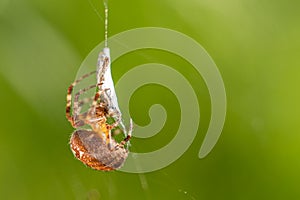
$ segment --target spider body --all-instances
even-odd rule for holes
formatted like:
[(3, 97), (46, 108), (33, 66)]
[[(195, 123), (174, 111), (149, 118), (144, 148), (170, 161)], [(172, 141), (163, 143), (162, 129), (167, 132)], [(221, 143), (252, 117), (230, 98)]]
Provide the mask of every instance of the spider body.
[[(121, 113), (118, 106), (112, 78), (110, 72), (110, 63), (109, 50), (106, 46), (103, 51), (99, 54), (98, 61), (97, 70), (89, 73), (74, 81), (68, 88), (66, 112), (66, 116), (73, 127), (77, 129), (87, 125), (91, 129), (81, 129), (73, 131), (70, 141), (71, 150), (77, 159), (78, 159), (86, 165), (97, 170), (109, 171), (117, 169), (121, 167), (125, 161), (128, 155), (128, 150), (125, 146), (131, 138), (132, 126), (132, 120), (130, 120), (130, 125), (128, 133), (122, 121)], [(74, 96), (74, 100), (72, 101), (73, 87), (86, 78), (96, 73), (97, 78), (97, 83), (86, 88), (80, 89)], [(118, 144), (110, 135), (116, 130), (123, 132), (125, 136), (124, 140)], [(93, 97), (90, 98), (80, 99), (80, 96), (91, 89), (95, 89), (95, 93)], [(89, 106), (86, 112), (81, 112), (84, 105), (89, 105)]]
[(120, 146), (116, 141), (112, 139), (111, 143), (114, 148), (112, 149), (108, 148), (107, 144), (99, 134), (93, 131), (83, 130), (77, 130), (72, 134), (70, 142), (71, 148), (76, 158), (80, 160), (85, 164), (93, 169), (105, 171), (110, 171), (121, 167), (125, 161), (128, 155), (128, 150)]

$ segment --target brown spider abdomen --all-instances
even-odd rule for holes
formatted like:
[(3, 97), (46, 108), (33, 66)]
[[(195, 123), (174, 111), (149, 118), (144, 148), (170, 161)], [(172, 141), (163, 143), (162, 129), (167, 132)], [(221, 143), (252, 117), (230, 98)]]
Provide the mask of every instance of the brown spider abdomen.
[(109, 147), (99, 134), (93, 131), (83, 130), (77, 130), (71, 135), (70, 143), (71, 149), (76, 158), (88, 166), (96, 170), (109, 171), (117, 169), (121, 167), (124, 163), (128, 155), (128, 150), (121, 146), (118, 146), (118, 143), (113, 139), (111, 139), (111, 149)]

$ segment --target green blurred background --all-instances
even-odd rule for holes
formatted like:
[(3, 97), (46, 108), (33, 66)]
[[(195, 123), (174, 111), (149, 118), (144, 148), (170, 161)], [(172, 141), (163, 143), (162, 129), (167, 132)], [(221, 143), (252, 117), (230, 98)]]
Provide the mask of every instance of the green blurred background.
[[(300, 1), (242, 0), (217, 1), (205, 0), (175, 0), (151, 1), (147, 0), (109, 1), (110, 15), (109, 34), (113, 35), (132, 28), (151, 26), (169, 28), (179, 31), (195, 39), (206, 49), (216, 63), (223, 77), (227, 93), (228, 107), (225, 126), (219, 141), (211, 153), (205, 159), (198, 159), (198, 152), (210, 119), (210, 101), (206, 86), (201, 78), (190, 65), (175, 55), (155, 50), (143, 50), (123, 56), (114, 63), (113, 74), (116, 81), (128, 70), (139, 64), (150, 62), (156, 62), (168, 64), (186, 76), (192, 84), (197, 82), (202, 86), (194, 88), (199, 100), (201, 111), (201, 122), (197, 136), (187, 152), (178, 160), (162, 170), (144, 174), (130, 174), (116, 171), (107, 173), (91, 170), (75, 159), (69, 149), (68, 140), (73, 130), (65, 118), (65, 96), (68, 85), (75, 79), (78, 68), (85, 57), (104, 38), (103, 23), (87, 0), (70, 1), (46, 0), (0, 0), (0, 88), (1, 92), (0, 161), (0, 199), (231, 199), (300, 199), (300, 146), (300, 109), (299, 105), (300, 51)], [(178, 127), (180, 111), (175, 95), (166, 88), (158, 85), (147, 85), (136, 91), (132, 98), (130, 110), (135, 122), (141, 125), (149, 124), (148, 107), (156, 102), (165, 106), (169, 116), (165, 128), (151, 139), (132, 139), (132, 150), (138, 152), (148, 152), (162, 147), (172, 139)], [(101, 17), (104, 9), (103, 2), (92, 0)]]

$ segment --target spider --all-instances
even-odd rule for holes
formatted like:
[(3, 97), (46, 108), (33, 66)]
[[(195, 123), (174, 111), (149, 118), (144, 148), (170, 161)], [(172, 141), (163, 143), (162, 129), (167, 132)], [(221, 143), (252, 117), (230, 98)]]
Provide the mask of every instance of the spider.
[[(110, 71), (110, 63), (109, 48), (105, 47), (98, 57), (97, 70), (84, 75), (72, 83), (68, 88), (67, 96), (66, 115), (67, 118), (71, 124), (76, 129), (72, 134), (70, 141), (71, 149), (75, 157), (88, 166), (97, 170), (110, 171), (122, 167), (128, 155), (128, 144), (131, 137), (132, 129), (132, 121), (130, 118), (130, 125), (128, 133), (122, 121), (121, 113), (117, 103), (117, 100)], [(72, 104), (73, 87), (83, 80), (94, 74), (97, 76), (97, 84), (91, 85), (85, 88), (81, 89), (74, 95), (74, 99)], [(112, 136), (112, 134), (123, 131), (125, 137), (119, 144)], [(80, 100), (80, 96), (92, 89), (96, 89), (93, 97)], [(81, 111), (84, 105), (89, 105), (87, 111), (82, 113)], [(91, 129), (84, 128), (88, 125)]]

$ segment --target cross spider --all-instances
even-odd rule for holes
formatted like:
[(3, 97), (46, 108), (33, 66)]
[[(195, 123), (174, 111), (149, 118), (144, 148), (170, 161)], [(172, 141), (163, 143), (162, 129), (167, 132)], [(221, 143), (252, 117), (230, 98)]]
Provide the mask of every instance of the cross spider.
[[(84, 75), (75, 81), (69, 86), (67, 95), (66, 116), (73, 127), (77, 129), (72, 134), (70, 141), (71, 150), (77, 159), (78, 159), (86, 165), (97, 170), (110, 171), (120, 168), (124, 163), (128, 155), (128, 143), (131, 137), (132, 127), (132, 121), (130, 118), (130, 125), (128, 133), (122, 121), (121, 113), (119, 109), (113, 83), (110, 70), (110, 61), (109, 48), (105, 47), (98, 57), (97, 70)], [(73, 105), (72, 102), (72, 95), (74, 86), (95, 73), (97, 77), (97, 84), (91, 85), (78, 91), (74, 96)], [(125, 138), (119, 143), (112, 137), (112, 133), (120, 131), (124, 132)], [(80, 100), (80, 96), (92, 89), (96, 90), (93, 97)], [(83, 106), (89, 103), (91, 103), (86, 112), (81, 113)], [(84, 129), (87, 124), (92, 129)]]

